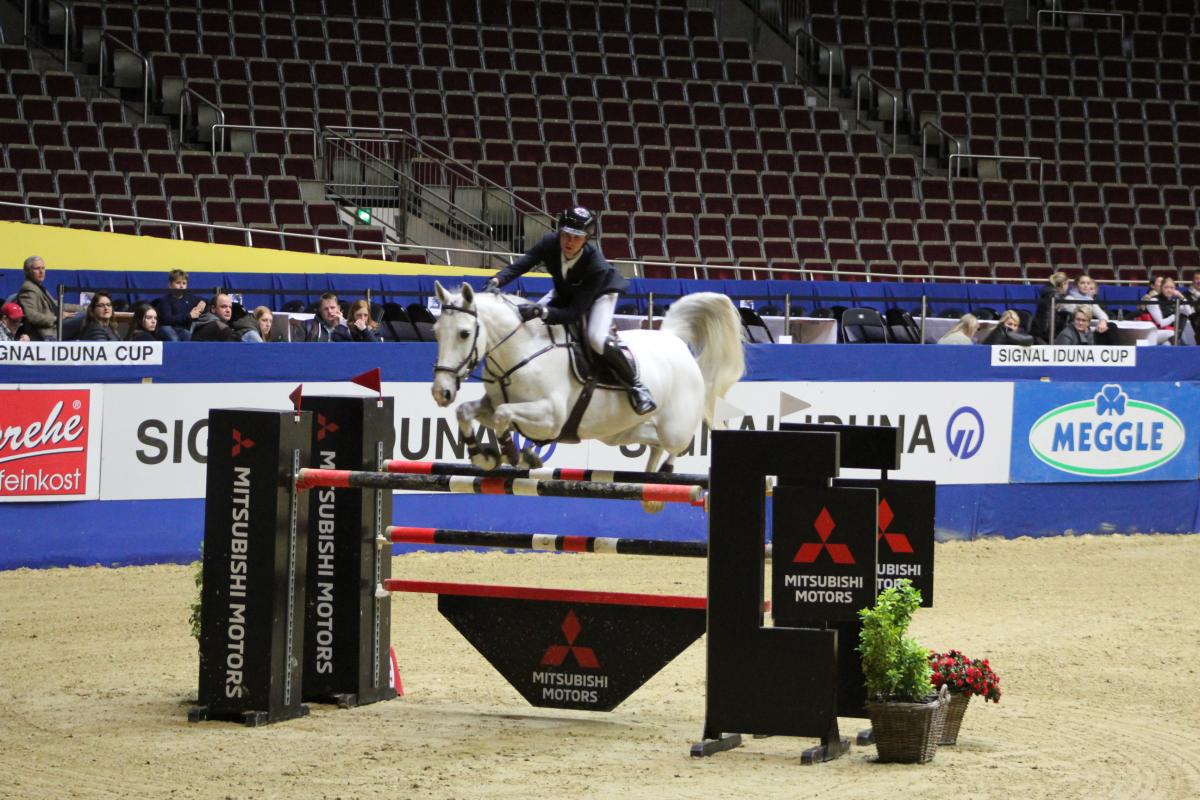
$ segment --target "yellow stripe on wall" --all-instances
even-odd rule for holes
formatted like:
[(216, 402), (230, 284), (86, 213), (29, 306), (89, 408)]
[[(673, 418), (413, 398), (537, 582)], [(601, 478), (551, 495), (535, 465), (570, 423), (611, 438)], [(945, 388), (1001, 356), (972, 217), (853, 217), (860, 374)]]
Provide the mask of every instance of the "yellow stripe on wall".
[(166, 271), (175, 268), (201, 272), (354, 274), (431, 275), (492, 275), (496, 270), (408, 263), (291, 252), (272, 249), (176, 240), (11, 222), (0, 222), (0, 265), (8, 269), (20, 269), (26, 257), (37, 254), (43, 257), (50, 271), (81, 269), (124, 271)]

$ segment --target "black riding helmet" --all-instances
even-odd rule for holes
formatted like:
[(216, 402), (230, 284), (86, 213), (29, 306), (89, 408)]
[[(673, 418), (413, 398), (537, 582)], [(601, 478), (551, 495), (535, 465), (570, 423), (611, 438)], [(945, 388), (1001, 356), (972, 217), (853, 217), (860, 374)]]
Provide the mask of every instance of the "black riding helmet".
[(597, 227), (596, 215), (585, 207), (575, 207), (564, 211), (558, 216), (558, 231), (576, 235), (585, 235), (589, 237), (595, 236)]

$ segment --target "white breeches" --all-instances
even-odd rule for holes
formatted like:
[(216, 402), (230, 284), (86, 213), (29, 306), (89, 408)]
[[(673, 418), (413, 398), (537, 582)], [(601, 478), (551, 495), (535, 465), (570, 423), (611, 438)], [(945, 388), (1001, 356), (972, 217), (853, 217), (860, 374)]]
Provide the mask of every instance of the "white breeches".
[[(601, 295), (594, 302), (588, 314), (584, 329), (585, 340), (593, 351), (598, 354), (603, 353), (605, 343), (610, 331), (615, 310), (618, 293), (614, 292)], [(556, 294), (552, 290), (537, 301), (543, 305), (549, 302)]]

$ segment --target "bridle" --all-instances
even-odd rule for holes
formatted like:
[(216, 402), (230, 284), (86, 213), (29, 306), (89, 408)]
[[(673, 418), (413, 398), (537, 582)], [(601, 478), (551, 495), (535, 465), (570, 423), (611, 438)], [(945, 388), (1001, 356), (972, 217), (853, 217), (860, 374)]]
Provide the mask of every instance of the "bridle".
[[(481, 378), (482, 382), (489, 383), (499, 381), (505, 386), (509, 377), (518, 369), (526, 364), (541, 352), (521, 362), (515, 367), (501, 374), (495, 374), (489, 362), (492, 353), (502, 346), (524, 326), (520, 321), (516, 326), (483, 353), (482, 357), (477, 355), (477, 347), (481, 327), (477, 310), (457, 305), (442, 305), (442, 313), (455, 312), (466, 314), (474, 318), (474, 329), (468, 354), (455, 366), (451, 367), (435, 363), (433, 368), (435, 373), (442, 372), (453, 374), (456, 384), (456, 391), (461, 388), (462, 381), (471, 375), (482, 360), (487, 367), (488, 377)], [(514, 304), (505, 298), (506, 303), (515, 308)]]

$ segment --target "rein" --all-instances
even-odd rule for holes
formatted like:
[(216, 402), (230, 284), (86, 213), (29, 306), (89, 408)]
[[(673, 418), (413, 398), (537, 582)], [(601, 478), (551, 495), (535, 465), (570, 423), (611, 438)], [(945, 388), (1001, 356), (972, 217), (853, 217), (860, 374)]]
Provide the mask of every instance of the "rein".
[[(442, 309), (443, 313), (448, 311), (467, 314), (475, 318), (474, 330), (469, 354), (454, 368), (434, 363), (434, 372), (446, 372), (454, 375), (457, 387), (461, 387), (461, 382), (468, 377), (482, 361), (485, 374), (479, 377), (482, 382), (499, 384), (506, 402), (508, 401), (507, 389), (511, 382), (511, 376), (537, 358), (559, 346), (551, 339), (551, 343), (523, 359), (509, 369), (501, 371), (494, 363), (493, 354), (523, 328), (524, 324), (520, 322), (511, 330), (485, 351), (481, 357), (476, 357), (477, 345), (481, 327), (478, 312), (461, 306), (445, 305)], [(506, 299), (506, 303), (515, 309), (515, 305)]]

